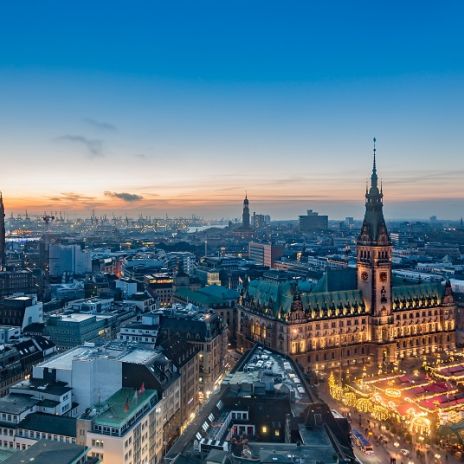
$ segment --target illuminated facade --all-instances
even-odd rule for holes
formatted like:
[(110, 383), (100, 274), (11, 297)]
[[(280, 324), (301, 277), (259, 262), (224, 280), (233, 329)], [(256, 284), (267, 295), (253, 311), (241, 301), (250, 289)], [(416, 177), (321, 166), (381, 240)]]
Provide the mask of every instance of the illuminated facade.
[(329, 285), (329, 271), (315, 288), (305, 288), (304, 284), (271, 277), (251, 282), (238, 308), (238, 343), (244, 348), (257, 341), (292, 356), (304, 367), (318, 370), (343, 365), (364, 364), (371, 361), (379, 367), (408, 356), (424, 354), (455, 347), (455, 306), (450, 285), (443, 286), (439, 283), (428, 283), (408, 285), (394, 285), (392, 274), (392, 246), (383, 215), (383, 193), (378, 181), (374, 148), (374, 159), (370, 188), (366, 190), (366, 208), (364, 220), (357, 243), (357, 257), (356, 276), (350, 279), (351, 269), (340, 271), (333, 285)]

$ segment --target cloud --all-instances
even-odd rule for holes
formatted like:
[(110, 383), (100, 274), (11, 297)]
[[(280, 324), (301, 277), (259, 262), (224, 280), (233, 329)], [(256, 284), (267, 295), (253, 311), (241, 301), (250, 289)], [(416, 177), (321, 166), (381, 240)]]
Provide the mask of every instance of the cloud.
[(60, 193), (60, 196), (56, 196), (50, 197), (48, 199), (55, 202), (76, 202), (91, 201), (95, 200), (95, 197), (91, 196), (83, 195), (73, 192), (62, 192), (64, 193)]
[(117, 192), (105, 191), (104, 194), (105, 196), (113, 198), (117, 198), (126, 202), (134, 202), (138, 201), (143, 200), (143, 196), (136, 194), (129, 193), (125, 192)]
[(87, 150), (89, 157), (93, 158), (100, 157), (104, 156), (103, 147), (103, 141), (100, 139), (91, 139), (87, 137), (82, 135), (71, 134), (67, 134), (56, 138), (55, 140), (82, 146)]
[(143, 154), (135, 154), (134, 156), (139, 159), (147, 159), (148, 157), (147, 155)]
[(87, 208), (93, 208), (97, 207), (106, 206), (106, 204), (101, 202), (96, 201), (96, 197), (92, 196), (84, 195), (73, 192), (63, 192), (58, 195), (52, 196), (46, 199), (54, 203), (46, 205), (46, 208), (54, 208), (61, 207), (72, 210), (80, 207)]
[(118, 128), (114, 125), (110, 123), (93, 119), (91, 118), (84, 118), (83, 121), (87, 124), (98, 130), (106, 131), (110, 131), (114, 132), (118, 131)]

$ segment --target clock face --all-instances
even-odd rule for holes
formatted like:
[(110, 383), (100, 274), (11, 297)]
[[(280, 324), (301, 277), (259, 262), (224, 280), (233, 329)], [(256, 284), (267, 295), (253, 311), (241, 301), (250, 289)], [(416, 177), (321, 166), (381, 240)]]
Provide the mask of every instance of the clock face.
[(362, 272), (361, 276), (362, 280), (367, 281), (369, 276), (367, 272), (365, 271), (363, 272)]
[(387, 281), (387, 277), (388, 277), (386, 272), (382, 272), (381, 274), (380, 272), (380, 279), (382, 282), (386, 282)]

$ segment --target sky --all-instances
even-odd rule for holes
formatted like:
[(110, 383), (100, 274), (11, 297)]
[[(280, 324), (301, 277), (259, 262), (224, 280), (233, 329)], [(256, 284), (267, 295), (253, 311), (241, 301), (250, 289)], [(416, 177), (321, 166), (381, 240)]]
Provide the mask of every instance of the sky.
[(248, 191), (251, 211), (269, 214), (276, 219), (291, 219), (311, 208), (335, 218), (363, 215), (365, 183), (371, 172), (373, 136), (377, 138), (378, 170), (383, 181), (386, 217), (418, 219), (436, 215), (440, 218), (459, 219), (464, 213), (464, 33), (462, 29), (463, 2), (383, 1), (190, 1), (53, 1), (19, 0), (0, 4), (0, 185), (8, 213), (58, 211), (79, 215), (92, 212), (137, 215), (197, 215), (207, 218), (239, 218), (243, 196)]

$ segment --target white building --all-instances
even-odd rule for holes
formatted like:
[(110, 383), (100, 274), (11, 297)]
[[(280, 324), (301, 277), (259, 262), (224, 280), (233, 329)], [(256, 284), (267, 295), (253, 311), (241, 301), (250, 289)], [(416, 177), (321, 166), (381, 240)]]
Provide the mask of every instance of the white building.
[(156, 300), (150, 295), (146, 292), (139, 292), (134, 294), (128, 298), (124, 299), (124, 303), (132, 304), (136, 306), (142, 313), (150, 312), (158, 308)]
[(157, 390), (146, 390), (140, 391), (133, 388), (122, 388), (99, 406), (94, 408), (78, 420), (78, 439), (79, 443), (88, 447), (90, 456), (98, 457), (103, 464), (154, 464), (160, 462), (162, 452), (157, 454), (156, 442), (160, 437), (162, 442), (162, 431), (160, 414), (155, 412), (159, 409)]
[[(89, 454), (100, 458), (103, 464), (158, 464), (166, 450), (166, 444), (175, 437), (180, 425), (181, 389), (180, 376), (174, 364), (159, 350), (141, 348), (131, 343), (111, 342), (102, 347), (84, 346), (71, 350), (39, 364), (33, 368), (32, 378), (14, 386), (10, 395), (0, 400), (0, 420), (5, 424), (0, 429), (0, 445), (22, 449), (29, 447), (41, 438), (58, 441), (75, 442), (89, 447)], [(75, 422), (75, 434), (72, 433), (72, 421), (65, 420), (74, 418)], [(56, 427), (59, 421), (63, 422), (63, 431)]]
[(71, 245), (55, 244), (49, 244), (49, 275), (57, 277), (64, 275), (62, 274), (80, 275), (92, 272), (92, 262), (90, 253), (82, 249), (80, 245), (75, 244)]
[(136, 321), (130, 322), (120, 328), (118, 335), (118, 340), (136, 342), (149, 345), (149, 346), (154, 347), (157, 339), (159, 328), (159, 315), (151, 313), (142, 315), (141, 321)]
[(117, 289), (120, 289), (124, 297), (125, 298), (126, 298), (130, 297), (138, 292), (138, 282), (134, 280), (126, 278), (122, 278), (115, 281), (115, 285)]
[(77, 412), (81, 413), (87, 408), (112, 395), (122, 387), (122, 365), (119, 359), (122, 351), (101, 349), (91, 347), (81, 346), (45, 361), (33, 367), (33, 379), (43, 379), (52, 372), (56, 380), (66, 383), (72, 390), (74, 402), (78, 403)]
[(113, 298), (104, 298), (94, 297), (92, 298), (87, 298), (75, 300), (69, 302), (66, 307), (67, 309), (71, 309), (75, 312), (80, 312), (85, 313), (96, 314), (102, 312), (106, 312), (111, 310), (114, 300)]

